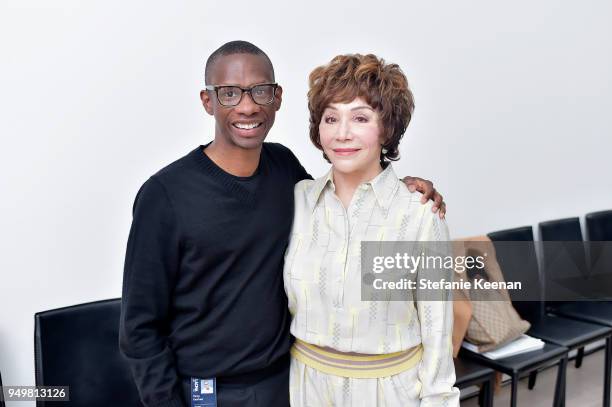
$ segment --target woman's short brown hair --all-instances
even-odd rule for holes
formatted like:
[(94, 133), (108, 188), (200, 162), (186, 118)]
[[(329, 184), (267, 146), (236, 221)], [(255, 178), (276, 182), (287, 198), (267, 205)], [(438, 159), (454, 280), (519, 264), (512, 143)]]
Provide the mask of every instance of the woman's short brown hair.
[[(331, 103), (351, 103), (356, 97), (361, 97), (373, 108), (379, 112), (383, 129), (382, 139), (383, 153), (381, 153), (381, 163), (399, 160), (399, 143), (411, 119), (414, 108), (414, 98), (409, 88), (407, 79), (397, 64), (387, 63), (382, 59), (372, 54), (363, 55), (359, 54), (348, 54), (335, 56), (330, 63), (316, 68), (312, 71), (309, 77), (308, 105), (310, 113), (310, 139), (318, 149), (323, 150), (320, 141), (319, 126), (324, 111)], [(328, 157), (323, 153), (324, 158), (329, 161)]]

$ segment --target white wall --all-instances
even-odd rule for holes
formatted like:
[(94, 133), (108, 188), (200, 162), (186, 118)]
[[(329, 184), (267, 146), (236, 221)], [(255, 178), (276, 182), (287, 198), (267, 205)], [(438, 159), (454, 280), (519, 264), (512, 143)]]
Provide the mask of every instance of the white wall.
[(235, 39), (249, 39), (269, 53), (285, 91), (282, 110), (268, 139), (290, 145), (311, 173), (320, 176), (327, 167), (307, 138), (306, 78), (311, 69), (339, 53), (372, 52), (402, 65), (416, 96), (417, 109), (402, 146), (403, 159), (397, 164), (398, 172), (433, 179), (449, 205), (448, 221), (454, 238), (612, 208), (611, 152), (612, 104), (612, 4), (605, 1), (568, 2), (542, 1), (493, 2), (480, 0), (458, 2), (392, 1), (351, 2), (315, 1), (300, 3), (289, 2), (219, 1), (164, 2), (3, 0), (0, 6), (0, 108), (2, 213), (0, 271), (0, 366), (5, 384), (33, 385), (33, 313), (66, 305), (120, 296), (123, 258), (135, 191), (150, 174), (212, 137), (213, 120), (202, 111), (198, 98), (206, 56), (224, 42)]

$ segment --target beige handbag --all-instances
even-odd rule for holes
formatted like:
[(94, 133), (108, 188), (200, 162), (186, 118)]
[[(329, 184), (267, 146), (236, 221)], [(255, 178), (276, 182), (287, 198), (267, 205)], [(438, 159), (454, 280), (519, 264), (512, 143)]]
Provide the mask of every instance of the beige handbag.
[[(489, 290), (462, 290), (459, 296), (470, 300), (472, 308), (472, 314), (465, 337), (467, 341), (477, 345), (479, 352), (485, 352), (493, 350), (519, 337), (530, 328), (529, 322), (522, 320), (512, 305), (507, 289), (500, 289), (495, 291)], [(484, 236), (461, 239), (463, 247), (463, 255), (470, 256), (484, 256), (484, 268), (478, 277), (487, 279), (492, 282), (503, 282), (504, 278), (496, 258), (494, 245), (488, 237)], [(459, 242), (454, 252), (461, 251)], [(463, 278), (468, 278), (467, 274), (462, 274)]]

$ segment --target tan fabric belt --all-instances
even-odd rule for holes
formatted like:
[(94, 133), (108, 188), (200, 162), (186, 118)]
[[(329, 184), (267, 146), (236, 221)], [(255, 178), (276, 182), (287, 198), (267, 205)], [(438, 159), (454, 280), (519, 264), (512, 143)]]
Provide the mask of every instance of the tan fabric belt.
[(413, 368), (421, 360), (423, 351), (421, 344), (407, 350), (393, 353), (376, 355), (341, 352), (327, 347), (321, 347), (296, 339), (291, 351), (293, 357), (306, 365), (325, 373), (343, 377), (360, 378), (377, 378), (391, 376)]

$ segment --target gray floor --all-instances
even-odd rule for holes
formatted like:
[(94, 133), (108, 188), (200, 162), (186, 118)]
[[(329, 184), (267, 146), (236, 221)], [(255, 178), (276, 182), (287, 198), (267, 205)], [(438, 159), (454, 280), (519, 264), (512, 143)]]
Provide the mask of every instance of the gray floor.
[[(580, 368), (576, 370), (574, 360), (568, 363), (567, 380), (566, 407), (591, 407), (602, 406), (603, 396), (604, 350), (602, 349), (585, 357)], [(542, 371), (538, 374), (535, 388), (531, 391), (527, 387), (527, 378), (521, 379), (518, 389), (518, 406), (537, 407), (552, 406), (557, 369), (553, 367)], [(509, 382), (495, 394), (494, 407), (510, 406), (510, 387)], [(461, 402), (461, 407), (478, 407), (477, 397), (475, 397)]]

